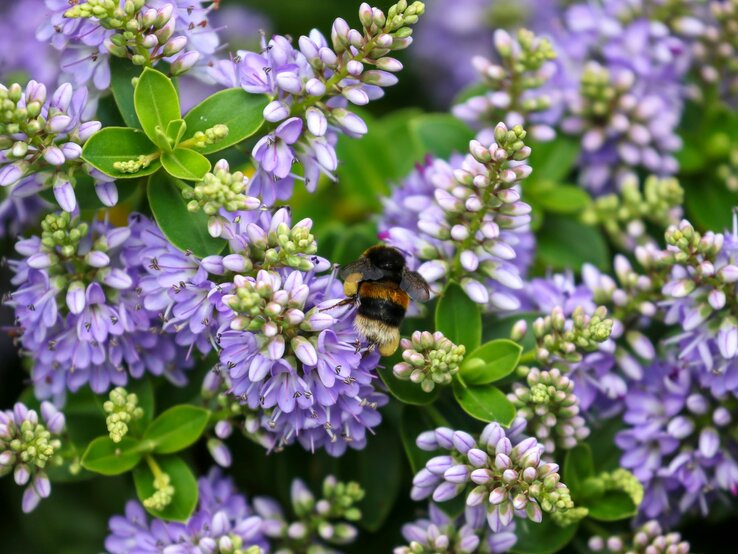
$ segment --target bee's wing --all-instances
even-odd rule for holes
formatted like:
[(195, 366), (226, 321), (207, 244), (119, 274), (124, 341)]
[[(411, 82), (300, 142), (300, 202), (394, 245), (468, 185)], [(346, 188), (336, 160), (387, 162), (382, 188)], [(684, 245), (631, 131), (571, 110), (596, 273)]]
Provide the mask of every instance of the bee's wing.
[(414, 300), (420, 302), (424, 302), (428, 300), (430, 296), (429, 286), (423, 277), (417, 272), (405, 270), (399, 287), (406, 292)]
[(363, 257), (340, 268), (339, 277), (344, 280), (351, 274), (359, 274), (362, 276), (362, 280), (375, 280), (383, 277), (383, 271), (375, 267), (368, 258)]

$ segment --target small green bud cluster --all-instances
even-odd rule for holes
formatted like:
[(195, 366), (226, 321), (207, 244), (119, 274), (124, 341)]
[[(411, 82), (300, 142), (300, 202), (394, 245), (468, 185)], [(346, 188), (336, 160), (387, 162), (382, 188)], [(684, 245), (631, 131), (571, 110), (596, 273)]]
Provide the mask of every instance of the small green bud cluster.
[(557, 306), (552, 310), (550, 315), (536, 319), (533, 324), (533, 328), (537, 343), (536, 356), (537, 360), (543, 364), (559, 359), (569, 362), (579, 362), (582, 358), (581, 350), (586, 352), (596, 350), (599, 344), (608, 339), (612, 330), (613, 320), (607, 318), (608, 312), (604, 306), (599, 306), (590, 317), (580, 305), (576, 308), (568, 320), (564, 314), (563, 309)]
[(323, 483), (322, 498), (317, 499), (301, 480), (294, 480), (291, 489), (291, 503), (297, 521), (287, 522), (281, 513), (272, 514), (268, 519), (267, 524), (276, 524), (275, 528), (280, 530), (280, 534), (271, 535), (276, 541), (279, 552), (289, 553), (304, 552), (327, 552), (333, 549), (327, 550), (316, 541), (320, 539), (332, 545), (344, 545), (353, 542), (357, 535), (356, 527), (346, 521), (358, 521), (361, 517), (361, 511), (355, 506), (364, 496), (364, 491), (357, 482), (339, 482), (332, 476), (327, 476)]
[(587, 507), (576, 506), (567, 510), (554, 512), (551, 516), (554, 522), (561, 527), (566, 527), (574, 524), (580, 521), (589, 515), (589, 511)]
[(249, 227), (251, 231), (248, 256), (252, 261), (253, 265), (267, 269), (283, 267), (289, 267), (303, 271), (309, 271), (314, 268), (314, 264), (310, 257), (317, 253), (317, 241), (311, 232), (312, 224), (311, 219), (304, 219), (290, 227), (284, 218), (287, 214), (286, 210), (280, 210), (274, 216), (269, 230), (265, 232), (254, 225)]
[(450, 384), (454, 375), (458, 373), (460, 364), (464, 359), (465, 349), (463, 345), (456, 345), (440, 332), (435, 333), (415, 331), (409, 339), (402, 339), (401, 344), (403, 361), (394, 366), (393, 373), (398, 379), (411, 381), (420, 385), (424, 392), (431, 392), (437, 385), (446, 385)]
[(627, 92), (630, 83), (614, 83), (610, 71), (595, 62), (590, 62), (586, 66), (582, 74), (580, 82), (580, 92), (584, 101), (583, 114), (596, 120), (608, 117), (611, 113), (613, 105), (618, 97)]
[[(65, 12), (64, 17), (72, 19), (92, 19), (105, 29), (116, 31), (113, 35), (105, 39), (105, 46), (108, 52), (115, 56), (129, 59), (136, 65), (151, 65), (160, 59), (174, 56), (183, 51), (187, 43), (187, 37), (183, 35), (174, 36), (176, 21), (173, 5), (167, 4), (158, 9), (147, 7), (145, 0), (126, 0), (122, 3), (117, 0), (88, 0), (83, 3), (75, 3)], [(173, 66), (182, 59), (184, 55), (173, 62)]]
[(505, 30), (499, 28), (494, 35), (494, 45), (500, 59), (499, 64), (480, 56), (473, 57), (472, 62), (488, 92), (483, 95), (474, 97), (454, 107), (454, 114), (467, 121), (485, 125), (504, 119), (510, 111), (520, 114), (524, 119), (530, 114), (548, 109), (551, 105), (551, 99), (539, 90), (549, 79), (551, 75), (547, 63), (557, 58), (549, 39), (539, 37), (527, 29), (519, 29), (515, 39)]
[(46, 251), (50, 253), (57, 253), (64, 258), (69, 258), (75, 255), (79, 246), (80, 241), (88, 235), (89, 225), (84, 222), (73, 221), (71, 215), (67, 212), (61, 212), (58, 214), (49, 214), (45, 216), (41, 223), (42, 232), (41, 235), (41, 243)]
[(203, 131), (197, 131), (193, 136), (191, 140), (194, 147), (199, 148), (205, 148), (206, 146), (214, 144), (227, 136), (229, 132), (227, 125), (223, 124), (216, 124), (216, 125)]
[(113, 163), (113, 168), (122, 173), (132, 174), (148, 167), (153, 160), (153, 158), (149, 155), (140, 155), (136, 158), (124, 161), (117, 161)]
[(579, 401), (573, 391), (574, 382), (555, 368), (545, 372), (535, 368), (527, 374), (527, 386), (519, 383), (514, 383), (512, 393), (508, 394), (509, 399), (517, 409), (517, 415), (527, 420), (526, 429), (532, 432), (548, 453), (553, 453), (557, 448), (570, 449), (586, 438), (590, 432), (584, 420), (580, 415)]
[(676, 179), (650, 176), (646, 179), (642, 192), (636, 175), (630, 175), (623, 181), (619, 193), (601, 196), (594, 200), (582, 216), (585, 223), (592, 225), (602, 225), (612, 240), (624, 249), (631, 249), (650, 240), (646, 224), (651, 224), (664, 229), (680, 220), (684, 191)]
[(682, 540), (681, 535), (675, 532), (665, 533), (660, 524), (655, 520), (651, 520), (639, 528), (629, 537), (615, 535), (608, 537), (594, 536), (589, 539), (588, 546), (591, 552), (609, 552), (613, 554), (690, 554), (690, 544), (686, 541)]
[(418, 22), (418, 16), (422, 15), (425, 10), (424, 2), (416, 1), (410, 4), (405, 0), (401, 0), (390, 7), (387, 13), (387, 20), (384, 26), (385, 32), (396, 32), (402, 29)]
[(612, 472), (600, 473), (599, 478), (605, 491), (612, 490), (616, 490), (624, 492), (631, 498), (635, 506), (640, 506), (643, 500), (644, 494), (644, 488), (640, 481), (636, 478), (634, 474), (623, 468), (618, 468)]
[(110, 392), (108, 401), (104, 402), (103, 409), (107, 415), (106, 420), (107, 427), (111, 440), (116, 443), (120, 442), (129, 430), (128, 426), (131, 422), (141, 418), (144, 414), (143, 408), (138, 406), (138, 398), (136, 394), (127, 392), (125, 388), (121, 387), (117, 387)]
[(153, 484), (155, 491), (152, 495), (143, 501), (143, 505), (147, 508), (154, 510), (160, 511), (166, 508), (171, 502), (175, 493), (175, 489), (173, 485), (171, 485), (171, 479), (168, 474), (159, 472), (154, 478)]
[(185, 188), (182, 192), (183, 197), (188, 201), (187, 207), (190, 212), (196, 212), (202, 209), (208, 216), (215, 216), (221, 208), (229, 212), (252, 210), (257, 209), (260, 205), (259, 199), (245, 195), (247, 189), (248, 179), (241, 171), (230, 173), (228, 164), (225, 160), (221, 160), (215, 164), (213, 173), (207, 173), (200, 182), (196, 183), (193, 188)]

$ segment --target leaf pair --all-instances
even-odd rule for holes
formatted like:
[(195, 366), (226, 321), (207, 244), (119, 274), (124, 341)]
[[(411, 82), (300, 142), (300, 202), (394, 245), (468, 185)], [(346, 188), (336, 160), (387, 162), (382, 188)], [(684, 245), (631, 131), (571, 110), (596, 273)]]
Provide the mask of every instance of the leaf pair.
[[(84, 146), (82, 156), (86, 162), (111, 177), (125, 179), (153, 174), (161, 168), (175, 178), (192, 181), (201, 180), (212, 166), (204, 154), (214, 153), (234, 145), (254, 134), (263, 124), (262, 112), (267, 102), (267, 97), (248, 94), (239, 88), (225, 90), (208, 97), (182, 118), (177, 92), (171, 80), (161, 72), (146, 67), (138, 80), (130, 98), (130, 90), (122, 84), (129, 73), (114, 79), (114, 96), (123, 117), (129, 125), (140, 125), (141, 129), (130, 127), (107, 127), (93, 135)], [(193, 139), (197, 133), (202, 133), (218, 124), (227, 125), (228, 136), (199, 147)], [(138, 162), (130, 167), (121, 166), (132, 162)], [(131, 111), (131, 104), (134, 108), (135, 116)]]

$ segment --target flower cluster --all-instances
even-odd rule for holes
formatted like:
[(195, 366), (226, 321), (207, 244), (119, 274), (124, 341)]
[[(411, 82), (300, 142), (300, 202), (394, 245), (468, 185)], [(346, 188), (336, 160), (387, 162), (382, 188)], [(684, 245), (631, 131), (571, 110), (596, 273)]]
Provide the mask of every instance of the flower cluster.
[(281, 506), (271, 499), (259, 497), (254, 499), (254, 507), (258, 515), (263, 518), (262, 532), (278, 547), (278, 551), (287, 554), (303, 552), (333, 552), (329, 545), (338, 546), (353, 543), (359, 531), (350, 522), (357, 522), (361, 517), (361, 512), (355, 505), (363, 498), (364, 492), (356, 482), (339, 482), (332, 476), (327, 476), (323, 482), (321, 499), (317, 499), (302, 481), (297, 479), (292, 482), (291, 491), (291, 506), (296, 520), (289, 522)]
[[(504, 30), (498, 29), (494, 35), (494, 43), (499, 62), (495, 63), (482, 56), (473, 57), (472, 62), (486, 90), (483, 95), (474, 96), (455, 106), (452, 112), (459, 118), (481, 127), (488, 127), (498, 121), (503, 121), (510, 126), (518, 124), (525, 125), (541, 121), (538, 114), (551, 108), (553, 102), (547, 93), (547, 89), (541, 90), (556, 70), (556, 66), (552, 63), (556, 56), (551, 44), (547, 39), (538, 37), (526, 29), (520, 29), (515, 40)], [(527, 126), (532, 136), (538, 139), (551, 139), (555, 135), (553, 130), (549, 125), (539, 124)]]
[(44, 401), (41, 405), (42, 424), (36, 411), (27, 408), (24, 404), (19, 402), (10, 410), (0, 412), (0, 476), (12, 472), (16, 483), (21, 486), (27, 485), (22, 502), (23, 511), (27, 513), (35, 509), (41, 499), (50, 496), (51, 484), (45, 470), (60, 462), (58, 454), (61, 444), (59, 437), (64, 430), (66, 417), (52, 404)]
[(117, 387), (109, 393), (109, 400), (103, 403), (103, 408), (106, 414), (106, 423), (111, 440), (116, 443), (121, 441), (124, 436), (129, 432), (128, 424), (142, 417), (144, 412), (142, 408), (138, 406), (138, 396), (134, 393), (129, 393), (122, 387)]
[[(38, 81), (47, 84), (55, 83), (60, 70), (58, 57), (50, 45), (39, 42), (35, 43), (35, 36), (36, 30), (44, 21), (46, 15), (45, 11), (44, 0), (29, 0), (22, 2), (7, 2), (0, 6), (0, 24), (2, 28), (0, 35), (0, 49), (3, 53), (0, 59), (0, 79), (5, 80), (12, 74), (20, 74), (31, 76)], [(34, 50), (33, 55), (29, 55), (28, 48), (32, 45)], [(19, 49), (19, 44), (26, 47)]]
[(75, 391), (88, 382), (95, 392), (104, 392), (112, 384), (124, 386), (129, 375), (138, 378), (146, 371), (159, 375), (165, 374), (176, 382), (182, 383), (184, 379), (183, 368), (187, 366), (179, 359), (177, 346), (158, 330), (158, 313), (143, 306), (137, 271), (127, 265), (122, 250), (132, 231), (127, 227), (113, 227), (106, 222), (84, 223), (63, 212), (46, 216), (42, 222), (42, 235), (18, 241), (16, 251), (25, 258), (9, 262), (15, 274), (12, 281), (17, 289), (9, 295), (8, 304), (14, 308), (21, 344), (33, 361), (32, 376), (37, 395), (43, 398), (52, 395), (61, 395), (66, 387)]
[(675, 129), (681, 117), (685, 91), (680, 82), (689, 67), (688, 49), (664, 24), (649, 19), (643, 14), (622, 22), (617, 16), (620, 2), (609, 0), (601, 4), (579, 3), (571, 6), (564, 15), (564, 28), (555, 35), (555, 49), (568, 73), (562, 80), (568, 112), (561, 122), (562, 130), (581, 136), (582, 150), (580, 180), (584, 186), (596, 192), (606, 192), (638, 167), (660, 176), (670, 175), (676, 172), (678, 166), (673, 154), (682, 145)]
[[(99, 121), (84, 121), (87, 102), (87, 91), (84, 87), (75, 91), (70, 84), (63, 84), (48, 97), (46, 86), (31, 80), (24, 88), (16, 83), (7, 88), (0, 84), (0, 102), (2, 109), (0, 116), (0, 186), (9, 188), (9, 201), (21, 201), (45, 188), (52, 188), (57, 201), (64, 211), (73, 212), (77, 205), (73, 186), (75, 181), (72, 173), (81, 163), (82, 146), (89, 137), (101, 128)], [(107, 188), (108, 184), (103, 182), (100, 187)], [(100, 194), (101, 200), (105, 198), (106, 194)]]
[[(418, 270), (430, 285), (433, 292), (439, 291), (447, 278), (457, 280), (474, 302), (500, 310), (514, 310), (520, 306), (518, 298), (506, 289), (520, 289), (523, 285), (519, 269), (513, 262), (518, 254), (515, 247), (522, 243), (525, 247), (531, 207), (521, 200), (517, 184), (531, 173), (531, 168), (525, 162), (530, 154), (530, 148), (523, 143), (526, 133), (519, 125), (509, 130), (501, 122), (494, 130), (494, 141), (488, 147), (476, 140), (470, 141), (470, 153), (459, 163), (448, 163), (437, 159), (421, 171), (419, 180), (414, 177), (394, 193), (387, 208), (384, 220), (380, 222), (380, 235), (389, 244), (411, 255)], [(411, 223), (407, 214), (394, 216), (409, 207), (419, 218)], [(525, 266), (525, 258), (517, 263)]]
[(616, 535), (608, 537), (592, 536), (588, 542), (589, 549), (594, 552), (609, 552), (613, 554), (690, 554), (690, 544), (683, 540), (680, 534), (675, 532), (665, 533), (660, 524), (656, 520), (651, 520), (638, 528), (631, 537), (626, 538)]
[(455, 519), (449, 517), (435, 504), (429, 503), (428, 517), (404, 525), (402, 529), (403, 538), (410, 544), (393, 549), (395, 554), (470, 554), (486, 547), (490, 553), (504, 553), (514, 546), (517, 540), (514, 521), (496, 533), (491, 532), (486, 525), (483, 510), (467, 507), (463, 515)]
[(457, 346), (440, 332), (435, 333), (415, 331), (409, 339), (402, 339), (401, 342), (403, 362), (396, 364), (393, 369), (394, 376), (402, 380), (409, 380), (420, 385), (424, 392), (431, 392), (437, 385), (446, 385), (450, 384), (454, 375), (458, 373), (459, 367), (465, 353), (464, 345)]
[(526, 427), (543, 445), (546, 453), (553, 453), (557, 448), (570, 449), (589, 436), (589, 430), (580, 414), (579, 400), (574, 393), (574, 382), (555, 368), (544, 372), (534, 368), (529, 371), (526, 380), (528, 386), (518, 383), (513, 384), (512, 391), (508, 396), (517, 410), (517, 416), (526, 419)]
[(402, 70), (402, 63), (386, 54), (406, 48), (412, 41), (412, 26), (424, 12), (424, 3), (400, 0), (385, 13), (364, 3), (359, 7), (360, 30), (352, 29), (345, 20), (338, 18), (333, 24), (329, 41), (317, 29), (299, 38), (297, 49), (288, 37), (277, 35), (268, 40), (264, 36), (261, 53), (240, 51), (237, 59), (217, 63), (210, 73), (223, 86), (241, 86), (249, 93), (269, 95), (271, 101), (264, 110), (264, 116), (272, 129), (257, 142), (251, 154), (258, 166), (252, 182), (252, 190), (267, 205), (290, 196), (295, 177), (291, 168), (296, 161), (302, 165), (302, 178), (308, 190), (314, 191), (321, 173), (332, 177), (337, 167), (335, 145), (339, 132), (357, 138), (367, 132), (367, 126), (359, 116), (346, 109), (347, 103), (361, 106), (383, 95), (383, 87), (394, 85), (398, 79), (393, 73)]
[(201, 181), (197, 182), (194, 187), (183, 189), (183, 196), (188, 202), (187, 206), (189, 211), (194, 212), (200, 210), (212, 217), (217, 215), (220, 209), (231, 212), (256, 210), (260, 205), (260, 200), (246, 194), (249, 182), (242, 172), (238, 171), (231, 173), (228, 162), (222, 159), (215, 164), (213, 171), (206, 174)]
[(738, 445), (735, 439), (731, 404), (726, 397), (715, 397), (700, 384), (694, 370), (675, 361), (663, 361), (648, 368), (642, 382), (633, 385), (625, 399), (626, 409), (623, 417), (628, 427), (616, 435), (616, 443), (623, 451), (620, 464), (632, 471), (645, 487), (645, 493), (640, 512), (647, 517), (675, 521), (694, 508), (706, 514), (712, 501), (727, 494), (735, 495), (738, 491)]
[(186, 523), (168, 522), (157, 520), (150, 521), (139, 502), (131, 501), (126, 505), (125, 516), (114, 516), (109, 521), (110, 534), (105, 541), (105, 549), (112, 554), (155, 553), (172, 550), (191, 552), (214, 552), (252, 554), (268, 551), (269, 545), (262, 528), (264, 524), (262, 518), (257, 515), (244, 496), (238, 494), (231, 479), (222, 477), (218, 470), (214, 469), (198, 480), (199, 500), (197, 509)]
[(432, 496), (434, 502), (444, 502), (464, 493), (466, 498), (466, 505), (484, 510), (489, 528), (495, 533), (499, 532), (513, 521), (514, 515), (540, 523), (543, 512), (551, 513), (568, 510), (574, 507), (568, 488), (560, 480), (557, 464), (544, 462), (541, 458), (545, 448), (532, 437), (522, 440), (514, 446), (498, 423), (489, 423), (477, 439), (465, 432), (442, 428), (422, 433), (416, 441), (419, 448), (429, 451), (441, 449), (449, 453), (432, 457), (414, 478), (411, 496), (416, 501)]
[(192, 68), (199, 59), (212, 57), (219, 45), (219, 38), (208, 22), (208, 14), (217, 3), (209, 0), (126, 0), (122, 2), (111, 0), (90, 0), (72, 3), (62, 0), (46, 0), (48, 17), (36, 35), (39, 40), (50, 43), (61, 52), (62, 79), (80, 85), (92, 83), (97, 91), (109, 89), (111, 77), (110, 58), (114, 56), (126, 58), (136, 65), (151, 65), (160, 60), (170, 63), (172, 73), (177, 74)]

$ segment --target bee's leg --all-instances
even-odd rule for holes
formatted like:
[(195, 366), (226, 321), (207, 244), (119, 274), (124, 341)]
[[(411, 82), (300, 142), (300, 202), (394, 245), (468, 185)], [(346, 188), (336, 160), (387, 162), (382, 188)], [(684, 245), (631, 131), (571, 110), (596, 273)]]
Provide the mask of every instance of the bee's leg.
[(355, 353), (359, 353), (361, 351), (362, 345), (362, 341), (360, 337), (356, 337), (358, 338), (354, 341), (355, 351)]
[(357, 301), (357, 297), (348, 297), (341, 300), (339, 301), (335, 304), (320, 310), (322, 312), (334, 309), (341, 306), (354, 303)]

